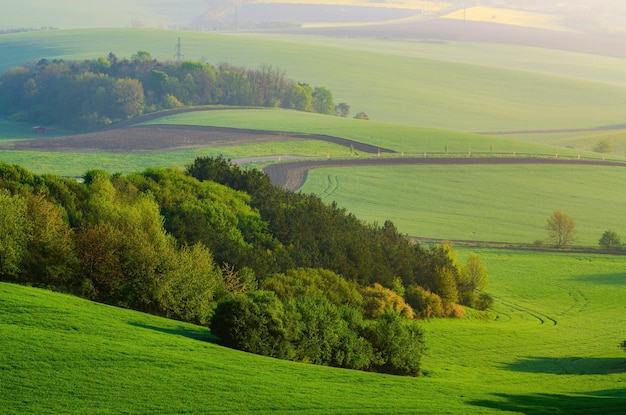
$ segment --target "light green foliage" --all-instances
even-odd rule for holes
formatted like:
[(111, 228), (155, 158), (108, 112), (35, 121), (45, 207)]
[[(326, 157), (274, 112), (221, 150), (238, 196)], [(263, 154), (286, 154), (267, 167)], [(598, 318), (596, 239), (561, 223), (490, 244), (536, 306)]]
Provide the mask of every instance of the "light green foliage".
[(7, 277), (15, 277), (20, 271), (20, 267), (22, 259), (26, 251), (29, 238), (29, 228), (27, 203), (23, 196), (13, 195), (5, 189), (0, 189), (0, 275)]
[(488, 279), (487, 272), (479, 256), (475, 254), (471, 254), (468, 258), (465, 265), (461, 271), (461, 278), (467, 289), (472, 292), (481, 291), (485, 289), (488, 283)]
[(363, 306), (363, 296), (360, 292), (356, 283), (348, 280), (331, 271), (322, 269), (299, 268), (289, 270), (283, 274), (275, 274), (262, 280), (261, 284), (261, 288), (273, 291), (282, 299), (293, 298), (297, 298), (303, 296), (313, 297), (322, 296), (326, 298), (335, 306), (346, 305), (359, 309)]
[(563, 212), (556, 210), (548, 219), (546, 226), (549, 238), (553, 241), (557, 248), (563, 248), (567, 246), (576, 239), (576, 223), (570, 216)]
[(220, 270), (215, 265), (210, 251), (200, 243), (190, 247), (185, 245), (177, 251), (172, 249), (169, 250), (170, 260), (167, 271), (163, 273), (156, 282), (155, 297), (159, 309), (168, 317), (198, 324), (207, 325), (220, 295), (224, 295), (226, 291)]
[(435, 277), (429, 288), (440, 296), (445, 304), (451, 304), (459, 301), (459, 291), (457, 285), (457, 278), (453, 269), (447, 266), (437, 267), (434, 277)]
[(377, 318), (388, 313), (393, 313), (404, 317), (410, 319), (414, 317), (413, 309), (406, 303), (402, 297), (393, 291), (377, 283), (372, 286), (365, 287), (362, 291), (365, 303), (365, 316), (368, 318)]
[(55, 287), (65, 287), (73, 280), (78, 262), (75, 254), (73, 232), (70, 228), (65, 210), (57, 204), (51, 203), (42, 193), (28, 197), (28, 221), (30, 228), (28, 248), (24, 258), (24, 276), (26, 281), (34, 281)]
[(322, 114), (331, 115), (334, 113), (335, 107), (334, 99), (332, 93), (328, 88), (320, 87), (315, 87), (312, 94), (312, 105), (316, 112)]

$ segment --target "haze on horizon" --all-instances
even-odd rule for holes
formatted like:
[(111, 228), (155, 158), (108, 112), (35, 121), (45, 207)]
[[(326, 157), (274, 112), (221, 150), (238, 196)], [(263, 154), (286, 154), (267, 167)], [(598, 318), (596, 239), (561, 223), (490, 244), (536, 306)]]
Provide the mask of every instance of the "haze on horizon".
[[(290, 8), (284, 4), (305, 4), (316, 3), (319, 7), (328, 6), (321, 13), (323, 17), (332, 20), (336, 11), (332, 6), (343, 6), (342, 11), (348, 16), (357, 10), (346, 6), (374, 7), (390, 9), (401, 8), (410, 14), (412, 9), (417, 14), (447, 7), (466, 8), (477, 6), (504, 8), (555, 14), (597, 23), (594, 27), (614, 31), (624, 31), (626, 26), (626, 2), (622, 0), (369, 0), (185, 0), (112, 0), (96, 4), (79, 0), (21, 0), (3, 5), (3, 12), (0, 16), (0, 31), (49, 28), (61, 29), (92, 28), (154, 27), (176, 29), (206, 29), (206, 22), (232, 19), (236, 9), (244, 11), (245, 7), (255, 3), (263, 3), (263, 7), (270, 7), (267, 3), (277, 3), (272, 7), (281, 8), (280, 18), (287, 19)], [(295, 14), (292, 19), (297, 21), (299, 15)], [(355, 21), (363, 18), (355, 16)]]

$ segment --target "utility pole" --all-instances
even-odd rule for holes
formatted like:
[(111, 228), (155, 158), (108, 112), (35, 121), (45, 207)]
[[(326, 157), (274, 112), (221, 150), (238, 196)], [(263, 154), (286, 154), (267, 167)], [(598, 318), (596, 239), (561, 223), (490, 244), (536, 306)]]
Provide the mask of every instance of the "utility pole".
[(179, 36), (178, 41), (178, 42), (175, 48), (175, 56), (174, 54), (175, 59), (179, 62), (183, 59), (184, 59), (184, 55), (182, 53), (181, 39)]

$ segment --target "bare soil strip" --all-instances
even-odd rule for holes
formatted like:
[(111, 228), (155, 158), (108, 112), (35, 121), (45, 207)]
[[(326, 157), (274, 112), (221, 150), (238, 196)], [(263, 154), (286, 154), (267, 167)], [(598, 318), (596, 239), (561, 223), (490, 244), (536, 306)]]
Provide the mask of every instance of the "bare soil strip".
[(280, 163), (267, 166), (263, 169), (273, 183), (288, 190), (294, 191), (301, 187), (305, 181), (309, 170), (318, 168), (337, 167), (378, 166), (423, 165), (464, 165), (505, 164), (510, 165), (533, 164), (568, 165), (582, 165), (617, 166), (626, 167), (626, 164), (600, 160), (590, 160), (535, 158), (454, 158), (384, 158), (360, 159), (352, 160), (348, 159), (305, 161)]
[(172, 151), (188, 149), (248, 144), (252, 143), (310, 139), (325, 141), (352, 148), (363, 153), (391, 153), (395, 151), (342, 138), (317, 134), (303, 134), (288, 132), (187, 125), (152, 124), (108, 129), (92, 133), (72, 136), (25, 140), (9, 141), (1, 144), (0, 148), (10, 150), (64, 152), (111, 152), (111, 153)]

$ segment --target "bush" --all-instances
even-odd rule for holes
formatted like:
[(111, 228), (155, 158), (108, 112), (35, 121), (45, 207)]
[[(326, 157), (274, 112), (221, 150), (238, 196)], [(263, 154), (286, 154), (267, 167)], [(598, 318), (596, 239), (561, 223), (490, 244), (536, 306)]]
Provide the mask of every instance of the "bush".
[(429, 291), (417, 285), (412, 285), (407, 288), (406, 297), (406, 301), (413, 309), (417, 317), (419, 318), (444, 317), (444, 308), (442, 300), (440, 296)]
[(616, 232), (611, 230), (606, 230), (603, 234), (599, 241), (600, 247), (605, 250), (615, 250), (621, 248), (622, 244), (619, 236)]
[(295, 352), (294, 360), (310, 363), (357, 369), (363, 369), (370, 365), (373, 355), (372, 347), (366, 340), (359, 336), (358, 332), (362, 327), (362, 319), (357, 311), (346, 306), (336, 306), (323, 296), (307, 296), (296, 299), (291, 299), (285, 303), (285, 312), (291, 318), (289, 326), (289, 337)]
[(216, 309), (211, 322), (211, 332), (220, 338), (222, 344), (229, 347), (258, 354), (280, 358), (288, 358), (293, 355), (287, 341), (287, 332), (284, 325), (284, 312), (283, 305), (273, 292), (266, 291), (255, 291), (245, 295), (235, 296), (221, 302)]
[(365, 302), (365, 316), (371, 318), (375, 318), (387, 313), (396, 313), (407, 318), (414, 318), (414, 313), (411, 307), (406, 303), (402, 297), (393, 291), (377, 283), (376, 282), (373, 286), (367, 287), (363, 290), (363, 295)]
[(374, 371), (398, 375), (419, 376), (421, 357), (425, 349), (423, 337), (423, 331), (415, 320), (406, 319), (395, 313), (386, 313), (374, 320), (365, 328), (364, 337), (371, 342), (374, 352), (374, 360), (371, 367)]

